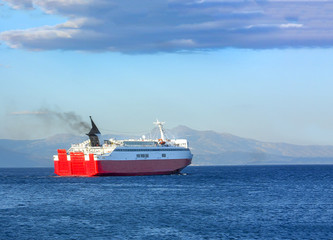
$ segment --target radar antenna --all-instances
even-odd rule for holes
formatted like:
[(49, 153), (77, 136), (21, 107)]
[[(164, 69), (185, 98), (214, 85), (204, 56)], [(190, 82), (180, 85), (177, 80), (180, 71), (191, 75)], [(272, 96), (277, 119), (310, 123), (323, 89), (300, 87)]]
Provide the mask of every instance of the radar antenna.
[(165, 136), (165, 132), (163, 126), (163, 124), (166, 122), (159, 122), (157, 119), (156, 122), (153, 123), (158, 126), (160, 131), (162, 141), (166, 142), (165, 141), (167, 140)]

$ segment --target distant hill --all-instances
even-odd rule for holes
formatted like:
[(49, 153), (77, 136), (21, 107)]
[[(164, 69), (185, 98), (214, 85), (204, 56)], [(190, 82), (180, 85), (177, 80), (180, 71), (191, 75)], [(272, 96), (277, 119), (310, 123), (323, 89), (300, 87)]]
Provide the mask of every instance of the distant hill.
[(179, 126), (171, 130), (171, 131), (175, 136), (187, 138), (189, 140), (192, 151), (195, 156), (194, 164), (205, 165), (225, 165), (264, 164), (333, 164), (333, 146), (309, 145), (304, 146), (284, 143), (277, 143), (263, 142), (251, 139), (243, 138), (226, 133), (219, 133), (212, 131), (197, 131), (184, 126)]
[[(185, 126), (180, 126), (166, 131), (170, 138), (185, 138), (189, 140), (192, 153), (194, 154), (193, 165), (245, 165), (278, 164), (333, 164), (333, 146), (329, 146), (309, 145), (307, 146), (282, 143), (275, 143), (263, 142), (251, 139), (243, 138), (225, 133), (219, 133), (212, 131), (199, 131), (191, 129)], [(62, 148), (68, 149), (72, 143), (78, 143), (88, 138), (85, 136), (78, 136), (67, 134), (60, 134), (48, 138), (35, 140), (16, 140), (0, 139), (0, 167), (53, 167), (52, 155), (56, 154), (57, 149)], [(112, 137), (117, 139), (128, 138), (129, 136), (113, 135), (104, 135), (103, 138), (108, 139)], [(157, 128), (145, 136), (153, 135), (157, 136)], [(135, 136), (130, 136), (131, 138), (135, 138)]]

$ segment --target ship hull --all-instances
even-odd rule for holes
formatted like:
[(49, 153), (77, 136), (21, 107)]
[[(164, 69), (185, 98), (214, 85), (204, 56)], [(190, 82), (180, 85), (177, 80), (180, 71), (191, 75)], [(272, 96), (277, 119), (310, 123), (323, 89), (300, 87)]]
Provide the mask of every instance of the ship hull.
[(101, 161), (97, 161), (98, 171), (96, 175), (101, 176), (127, 176), (150, 175), (158, 175), (175, 174), (180, 172), (180, 171), (191, 163), (191, 159), (169, 159), (167, 160), (126, 160), (128, 161), (121, 160), (117, 161), (113, 160), (109, 161), (107, 160)]
[(58, 150), (58, 158), (54, 162), (55, 173), (60, 176), (128, 176), (151, 175), (162, 175), (179, 173), (182, 169), (191, 164), (191, 158), (173, 159), (156, 159), (134, 160), (96, 160), (93, 154), (85, 155), (81, 152), (66, 154), (65, 150)]

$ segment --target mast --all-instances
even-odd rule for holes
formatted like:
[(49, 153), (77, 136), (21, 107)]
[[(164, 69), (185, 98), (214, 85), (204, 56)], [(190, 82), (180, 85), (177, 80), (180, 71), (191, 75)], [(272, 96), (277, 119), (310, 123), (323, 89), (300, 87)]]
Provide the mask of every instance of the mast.
[(165, 136), (165, 132), (163, 126), (163, 124), (166, 122), (159, 122), (157, 119), (156, 122), (153, 123), (158, 126), (160, 131), (161, 137), (162, 140), (165, 141), (167, 140)]
[(99, 146), (100, 146), (99, 137), (97, 136), (101, 134), (97, 127), (93, 121), (91, 115), (90, 118), (92, 127), (89, 133), (85, 135), (88, 135), (90, 140), (90, 143), (92, 147)]

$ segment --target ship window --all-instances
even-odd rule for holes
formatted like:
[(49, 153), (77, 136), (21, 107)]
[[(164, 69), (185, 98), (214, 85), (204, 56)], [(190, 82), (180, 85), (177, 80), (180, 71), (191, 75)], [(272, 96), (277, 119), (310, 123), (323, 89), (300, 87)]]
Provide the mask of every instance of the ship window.
[(140, 157), (140, 154), (135, 155), (138, 157)]
[(166, 157), (166, 154), (162, 154), (162, 157)]

